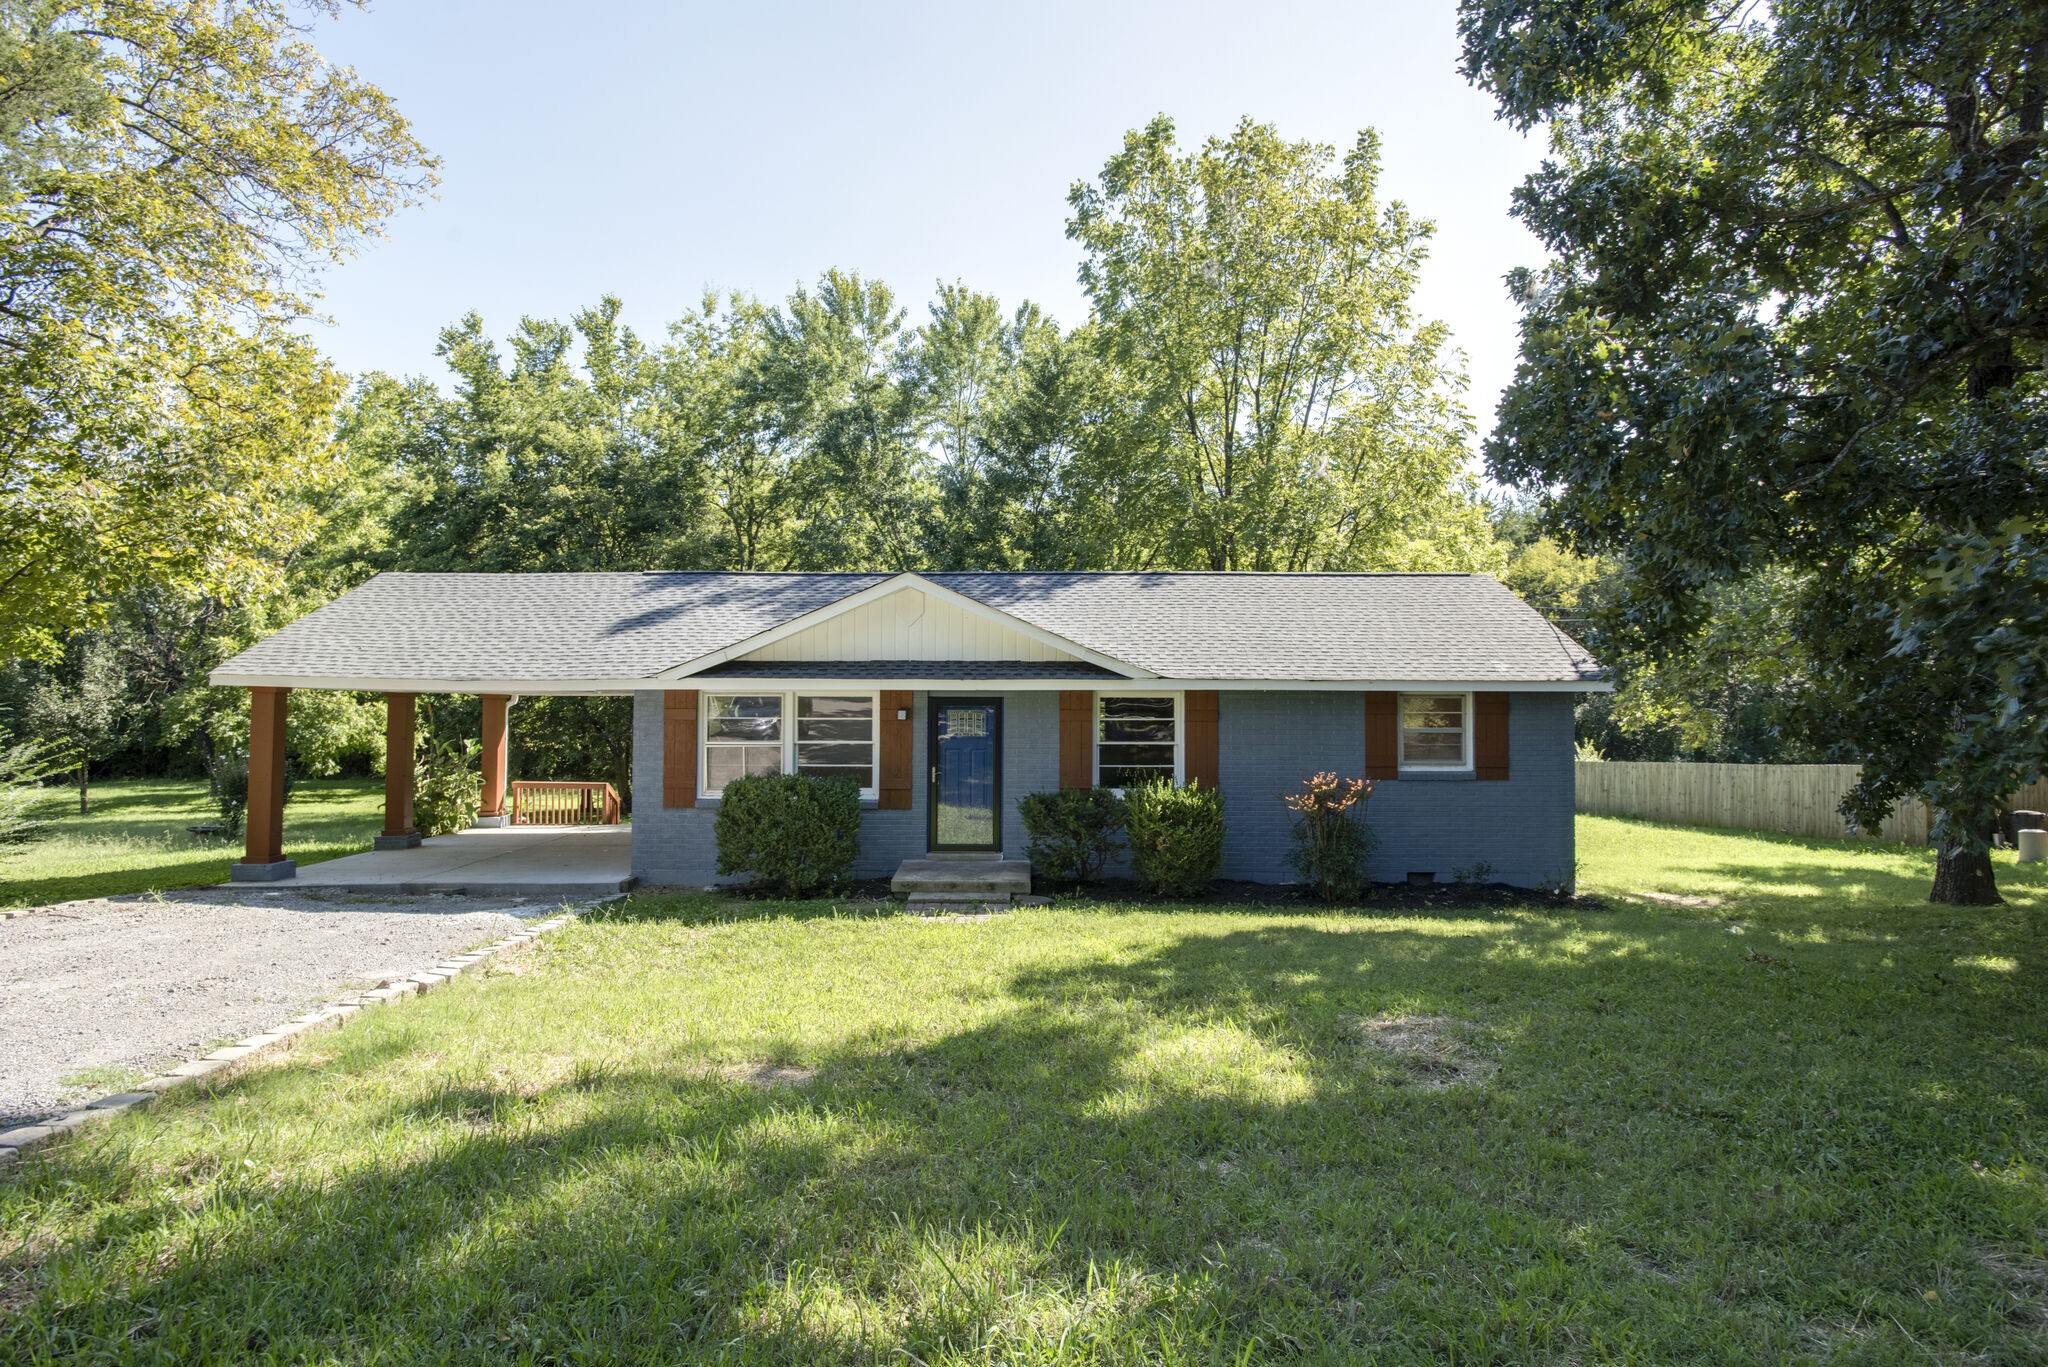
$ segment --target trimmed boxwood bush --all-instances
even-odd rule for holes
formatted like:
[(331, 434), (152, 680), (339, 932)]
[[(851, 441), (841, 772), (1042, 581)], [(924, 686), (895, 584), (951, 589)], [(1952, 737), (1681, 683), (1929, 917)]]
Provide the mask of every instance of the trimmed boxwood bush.
[(1192, 782), (1181, 787), (1161, 778), (1126, 789), (1124, 803), (1133, 870), (1141, 884), (1161, 895), (1193, 896), (1202, 892), (1218, 873), (1222, 863), (1225, 822), (1220, 792)]
[(1019, 802), (1019, 812), (1030, 841), (1028, 853), (1035, 868), (1049, 879), (1060, 882), (1078, 882), (1095, 878), (1108, 861), (1124, 847), (1121, 838), (1125, 820), (1124, 801), (1114, 790), (1098, 787), (1066, 789), (1028, 794)]
[(725, 785), (714, 824), (719, 874), (748, 874), (753, 885), (794, 896), (847, 879), (857, 858), (861, 813), (858, 788), (848, 779), (783, 774), (740, 777)]

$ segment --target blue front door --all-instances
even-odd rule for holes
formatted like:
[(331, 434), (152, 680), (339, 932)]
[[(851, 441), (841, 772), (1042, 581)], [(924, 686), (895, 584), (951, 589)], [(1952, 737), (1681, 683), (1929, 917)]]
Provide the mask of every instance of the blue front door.
[(933, 699), (930, 710), (929, 847), (934, 850), (1001, 850), (1001, 701), (993, 698)]

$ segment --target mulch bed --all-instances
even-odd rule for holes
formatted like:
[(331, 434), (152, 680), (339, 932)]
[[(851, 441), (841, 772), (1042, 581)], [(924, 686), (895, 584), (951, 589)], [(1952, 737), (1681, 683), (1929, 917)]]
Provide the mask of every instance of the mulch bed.
[(1325, 903), (1304, 886), (1218, 879), (1204, 894), (1191, 897), (1154, 895), (1129, 879), (1107, 879), (1076, 889), (1062, 888), (1034, 878), (1034, 892), (1053, 894), (1077, 892), (1107, 902), (1153, 905), (1298, 906), (1323, 910), (1451, 910), (1481, 908), (1527, 907), (1558, 910), (1601, 910), (1605, 905), (1598, 898), (1565, 895), (1496, 883), (1372, 883), (1357, 903)]
[[(1272, 906), (1338, 910), (1351, 909), (1373, 911), (1532, 908), (1555, 910), (1601, 910), (1606, 905), (1597, 898), (1565, 895), (1495, 883), (1373, 884), (1356, 904), (1325, 903), (1301, 886), (1218, 879), (1204, 894), (1191, 897), (1155, 895), (1128, 878), (1106, 879), (1079, 887), (1062, 886), (1034, 876), (1032, 893), (1042, 896), (1085, 896), (1091, 899), (1122, 904), (1170, 906)], [(840, 900), (886, 902), (893, 897), (888, 877), (855, 880), (819, 894)], [(724, 890), (737, 897), (780, 901), (782, 895), (763, 887), (740, 886)]]

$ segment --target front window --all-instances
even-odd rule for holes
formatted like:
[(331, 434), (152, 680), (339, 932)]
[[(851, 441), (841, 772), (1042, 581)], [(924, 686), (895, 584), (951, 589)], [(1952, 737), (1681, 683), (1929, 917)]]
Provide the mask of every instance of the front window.
[(1158, 777), (1172, 782), (1178, 779), (1178, 695), (1097, 695), (1097, 785), (1120, 790)]
[(730, 780), (746, 775), (776, 774), (783, 771), (783, 698), (779, 695), (710, 696), (706, 710), (704, 784), (706, 792), (719, 793)]
[(792, 772), (815, 777), (840, 777), (852, 780), (866, 795), (875, 792), (876, 695), (751, 694), (747, 695), (706, 695), (704, 709), (702, 792), (715, 797), (736, 777)]
[(796, 709), (795, 772), (808, 776), (850, 778), (863, 791), (874, 789), (875, 700), (872, 695), (850, 696), (798, 696)]
[(1470, 767), (1468, 711), (1469, 694), (1402, 694), (1401, 699), (1400, 767), (1414, 769), (1461, 769)]

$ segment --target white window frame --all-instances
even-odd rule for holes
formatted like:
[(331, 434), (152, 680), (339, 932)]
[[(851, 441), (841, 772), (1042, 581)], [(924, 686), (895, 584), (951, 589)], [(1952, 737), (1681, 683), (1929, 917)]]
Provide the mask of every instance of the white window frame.
[[(1474, 772), (1474, 698), (1472, 693), (1453, 690), (1418, 690), (1397, 694), (1395, 738), (1399, 772), (1425, 774), (1429, 773), (1450, 774)], [(1405, 756), (1405, 699), (1412, 697), (1458, 697), (1462, 706), (1462, 752), (1459, 761), (1411, 762)]]
[(792, 690), (752, 689), (727, 692), (705, 690), (699, 704), (699, 722), (697, 735), (699, 798), (717, 801), (722, 795), (722, 790), (708, 787), (709, 726), (712, 712), (711, 699), (718, 697), (780, 697), (782, 704), (780, 735), (782, 774), (796, 773), (797, 720), (797, 700), (801, 697), (865, 698), (870, 702), (873, 730), (871, 737), (872, 757), (870, 768), (874, 783), (859, 790), (863, 800), (877, 800), (879, 796), (880, 732), (883, 721), (879, 692), (872, 689), (812, 687)]
[[(1173, 779), (1176, 785), (1185, 783), (1185, 696), (1183, 691), (1139, 688), (1097, 691), (1091, 706), (1091, 779), (1099, 787), (1101, 776), (1101, 745), (1102, 703), (1105, 698), (1124, 697), (1171, 698), (1173, 705), (1174, 746)], [(1110, 790), (1121, 794), (1124, 789), (1116, 788)]]

